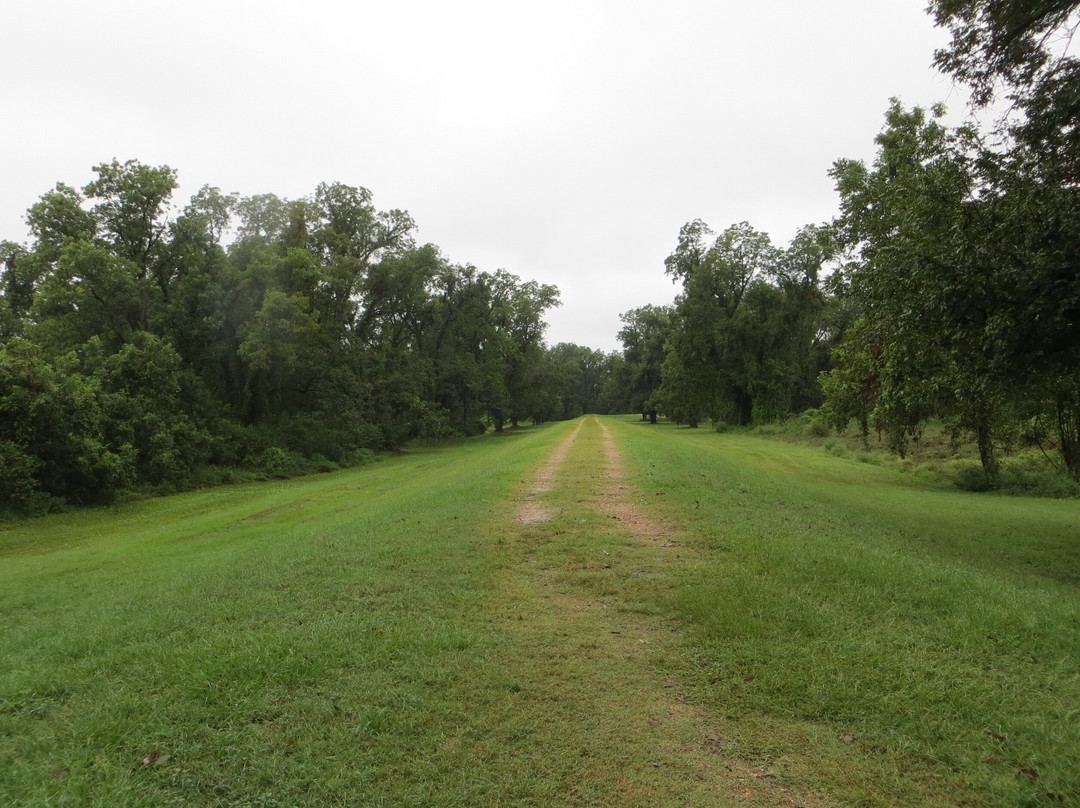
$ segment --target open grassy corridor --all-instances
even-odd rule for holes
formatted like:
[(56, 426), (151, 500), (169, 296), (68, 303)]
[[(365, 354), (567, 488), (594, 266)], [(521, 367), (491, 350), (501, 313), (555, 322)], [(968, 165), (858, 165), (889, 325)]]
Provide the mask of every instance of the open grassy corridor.
[(415, 451), (368, 467), (306, 479), (214, 490), (0, 527), (0, 805), (376, 806), (1069, 804), (1077, 800), (1080, 690), (1078, 511), (1076, 503), (1014, 500), (927, 490), (893, 472), (763, 440), (592, 418)]

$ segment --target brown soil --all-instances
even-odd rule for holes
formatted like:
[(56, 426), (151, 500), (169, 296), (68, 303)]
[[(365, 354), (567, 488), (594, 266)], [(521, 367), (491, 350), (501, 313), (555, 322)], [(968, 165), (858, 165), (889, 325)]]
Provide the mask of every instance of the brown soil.
[(526, 525), (531, 525), (548, 521), (555, 517), (558, 513), (553, 509), (547, 508), (536, 502), (525, 502), (520, 506), (517, 517), (518, 521)]
[(575, 428), (558, 446), (551, 456), (536, 472), (529, 488), (526, 500), (519, 507), (517, 517), (518, 521), (524, 524), (535, 524), (548, 521), (558, 515), (557, 511), (543, 506), (530, 498), (550, 491), (553, 487), (569, 451), (581, 429), (580, 422)]
[(675, 537), (679, 531), (676, 527), (663, 525), (653, 519), (639, 502), (639, 493), (627, 484), (625, 468), (621, 452), (611, 431), (602, 421), (599, 425), (603, 434), (606, 457), (605, 473), (610, 481), (610, 486), (603, 509), (608, 516), (619, 521), (635, 538), (660, 547), (669, 548), (677, 546), (679, 542)]

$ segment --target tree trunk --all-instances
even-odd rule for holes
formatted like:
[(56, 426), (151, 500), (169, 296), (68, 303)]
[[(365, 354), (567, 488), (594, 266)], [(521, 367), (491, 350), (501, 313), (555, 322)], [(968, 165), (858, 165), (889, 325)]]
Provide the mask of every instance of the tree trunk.
[(1059, 398), (1057, 403), (1059, 451), (1066, 468), (1075, 481), (1080, 482), (1080, 395), (1065, 399)]
[(753, 420), (753, 398), (746, 390), (739, 390), (736, 395), (736, 404), (740, 426), (749, 426)]
[(977, 430), (977, 440), (981, 463), (984, 472), (991, 481), (996, 480), (1000, 471), (1000, 467), (995, 453), (989, 424), (984, 420), (979, 423)]

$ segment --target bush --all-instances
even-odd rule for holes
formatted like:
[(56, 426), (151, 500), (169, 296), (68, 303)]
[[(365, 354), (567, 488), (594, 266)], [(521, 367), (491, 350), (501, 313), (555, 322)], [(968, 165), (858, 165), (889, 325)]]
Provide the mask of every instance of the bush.
[(980, 464), (966, 461), (956, 466), (954, 485), (962, 490), (976, 492), (996, 491), (1004, 494), (1053, 498), (1080, 497), (1080, 484), (1063, 472), (1053, 467), (1041, 456), (1029, 453), (1018, 457), (1008, 458), (1003, 464), (998, 477), (994, 479), (985, 474)]
[(131, 480), (132, 458), (127, 447), (109, 445), (105, 432), (105, 419), (96, 382), (71, 371), (72, 356), (62, 358), (63, 368), (48, 362), (37, 348), (26, 343), (18, 343), (0, 348), (0, 441), (8, 442), (7, 455), (13, 466), (6, 481), (13, 497), (26, 490), (28, 473), (34, 477), (33, 488), (59, 499), (79, 504), (106, 504), (112, 501), (118, 488)]
[(956, 487), (966, 491), (979, 492), (994, 490), (998, 487), (998, 481), (986, 473), (979, 464), (965, 463), (958, 467), (954, 483)]
[(811, 421), (807, 429), (808, 434), (814, 437), (824, 438), (829, 436), (832, 430), (826, 420), (821, 416), (816, 416)]
[(6, 440), (0, 440), (0, 508), (18, 514), (24, 513), (33, 498), (38, 494), (36, 473), (40, 465), (39, 461), (24, 452), (18, 445)]
[(999, 487), (1002, 492), (1019, 495), (1054, 498), (1080, 497), (1080, 484), (1065, 473), (1037, 460), (1025, 462), (1019, 458), (1003, 466), (999, 479)]
[(278, 446), (271, 446), (258, 455), (254, 460), (255, 467), (260, 471), (271, 477), (286, 478), (297, 473), (299, 469), (299, 464), (296, 457), (292, 453)]
[(346, 458), (345, 463), (348, 466), (356, 466), (365, 465), (378, 459), (378, 455), (370, 449), (364, 448), (360, 448), (349, 453)]

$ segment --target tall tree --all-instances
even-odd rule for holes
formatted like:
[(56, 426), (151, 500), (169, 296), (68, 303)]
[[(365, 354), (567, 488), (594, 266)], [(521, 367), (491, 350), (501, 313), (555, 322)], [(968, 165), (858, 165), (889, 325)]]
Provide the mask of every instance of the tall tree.
[(643, 420), (648, 419), (656, 423), (657, 409), (653, 397), (661, 385), (662, 379), (661, 371), (665, 357), (665, 350), (673, 328), (674, 309), (670, 306), (645, 305), (631, 310), (620, 315), (623, 326), (617, 335), (622, 343), (628, 381), (625, 399), (619, 406), (633, 412), (641, 412)]
[(23, 246), (10, 241), (0, 241), (0, 344), (22, 333), (26, 324), (25, 320), (32, 306), (37, 283), (40, 279), (40, 273), (31, 260), (28, 252)]
[[(413, 220), (403, 210), (377, 211), (367, 189), (324, 182), (311, 197), (289, 200), (269, 194), (245, 198), (205, 185), (178, 214), (169, 207), (177, 176), (171, 168), (115, 161), (95, 167), (96, 179), (80, 190), (59, 184), (30, 209), (31, 246), (0, 242), (0, 498), (23, 507), (40, 496), (87, 502), (106, 499), (121, 486), (181, 486), (201, 464), (254, 464), (273, 473), (287, 473), (305, 458), (346, 463), (368, 450), (394, 448), (415, 437), (431, 437), (562, 415), (558, 369), (543, 341), (545, 312), (558, 303), (558, 289), (499, 270), (493, 273), (449, 264), (433, 245), (416, 246)], [(586, 351), (579, 399), (594, 408), (601, 355)]]
[(491, 294), (491, 311), (497, 334), (497, 344), (492, 345), (501, 357), (502, 371), (495, 383), (489, 401), (489, 413), (496, 430), (501, 432), (506, 422), (516, 426), (520, 420), (529, 417), (532, 389), (527, 368), (542, 353), (545, 324), (542, 318), (548, 310), (559, 305), (559, 293), (556, 287), (532, 281), (522, 282), (519, 278), (504, 270), (497, 270), (489, 279)]
[(550, 350), (549, 356), (559, 372), (557, 384), (559, 392), (560, 407), (555, 414), (560, 419), (571, 419), (587, 413), (601, 412), (601, 396), (603, 392), (607, 365), (607, 356), (601, 351), (570, 343), (559, 343)]
[[(902, 453), (907, 438), (929, 414), (950, 415), (975, 434), (986, 475), (995, 477), (998, 467), (993, 431), (1002, 421), (1007, 396), (1002, 376), (994, 365), (1000, 358), (991, 343), (1002, 300), (999, 277), (985, 261), (985, 207), (978, 197), (974, 132), (965, 128), (952, 130), (939, 123), (944, 109), (937, 108), (929, 117), (923, 109), (906, 110), (895, 100), (886, 115), (886, 128), (878, 137), (879, 153), (870, 171), (859, 161), (839, 161), (833, 171), (841, 197), (843, 233), (861, 261), (848, 277), (869, 324), (855, 333), (878, 342), (860, 349), (878, 360), (867, 367), (880, 381), (875, 417), (890, 435), (891, 444)], [(865, 380), (850, 379), (861, 388)]]
[(666, 261), (667, 272), (683, 284), (683, 292), (679, 295), (656, 400), (666, 413), (695, 426), (705, 417), (742, 424), (780, 419), (795, 406), (807, 406), (817, 400), (816, 374), (821, 356), (813, 347), (818, 338), (821, 303), (818, 273), (826, 257), (824, 236), (817, 230), (806, 229), (787, 252), (776, 249), (768, 237), (745, 222), (731, 226), (709, 243), (712, 233), (702, 221), (694, 221), (683, 227), (676, 250)]
[(952, 42), (936, 54), (936, 64), (973, 88), (973, 104), (983, 108), (1002, 95), (1011, 102), (998, 130), (1003, 142), (994, 150), (986, 150), (980, 168), (986, 185), (987, 215), (992, 224), (992, 243), (985, 251), (986, 260), (1004, 280), (1002, 287), (1009, 295), (1008, 327), (998, 327), (999, 362), (1012, 368), (1013, 383), (1027, 392), (1039, 391), (1050, 403), (1062, 458), (1073, 476), (1080, 480), (1080, 361), (1075, 324), (1080, 317), (1080, 276), (1075, 272), (1077, 184), (1080, 180), (1080, 61), (1069, 51), (1080, 19), (1080, 3), (1051, 0), (935, 0), (930, 6), (938, 24), (951, 30)]
[[(134, 263), (143, 276), (161, 268), (156, 265), (163, 251), (168, 225), (166, 219), (168, 203), (178, 184), (175, 170), (166, 166), (150, 167), (131, 159), (122, 164), (115, 160), (94, 167), (97, 178), (83, 188), (88, 200), (94, 203), (92, 211), (98, 223), (99, 232), (115, 254)], [(158, 281), (164, 286), (167, 282), (168, 273), (163, 271)]]

